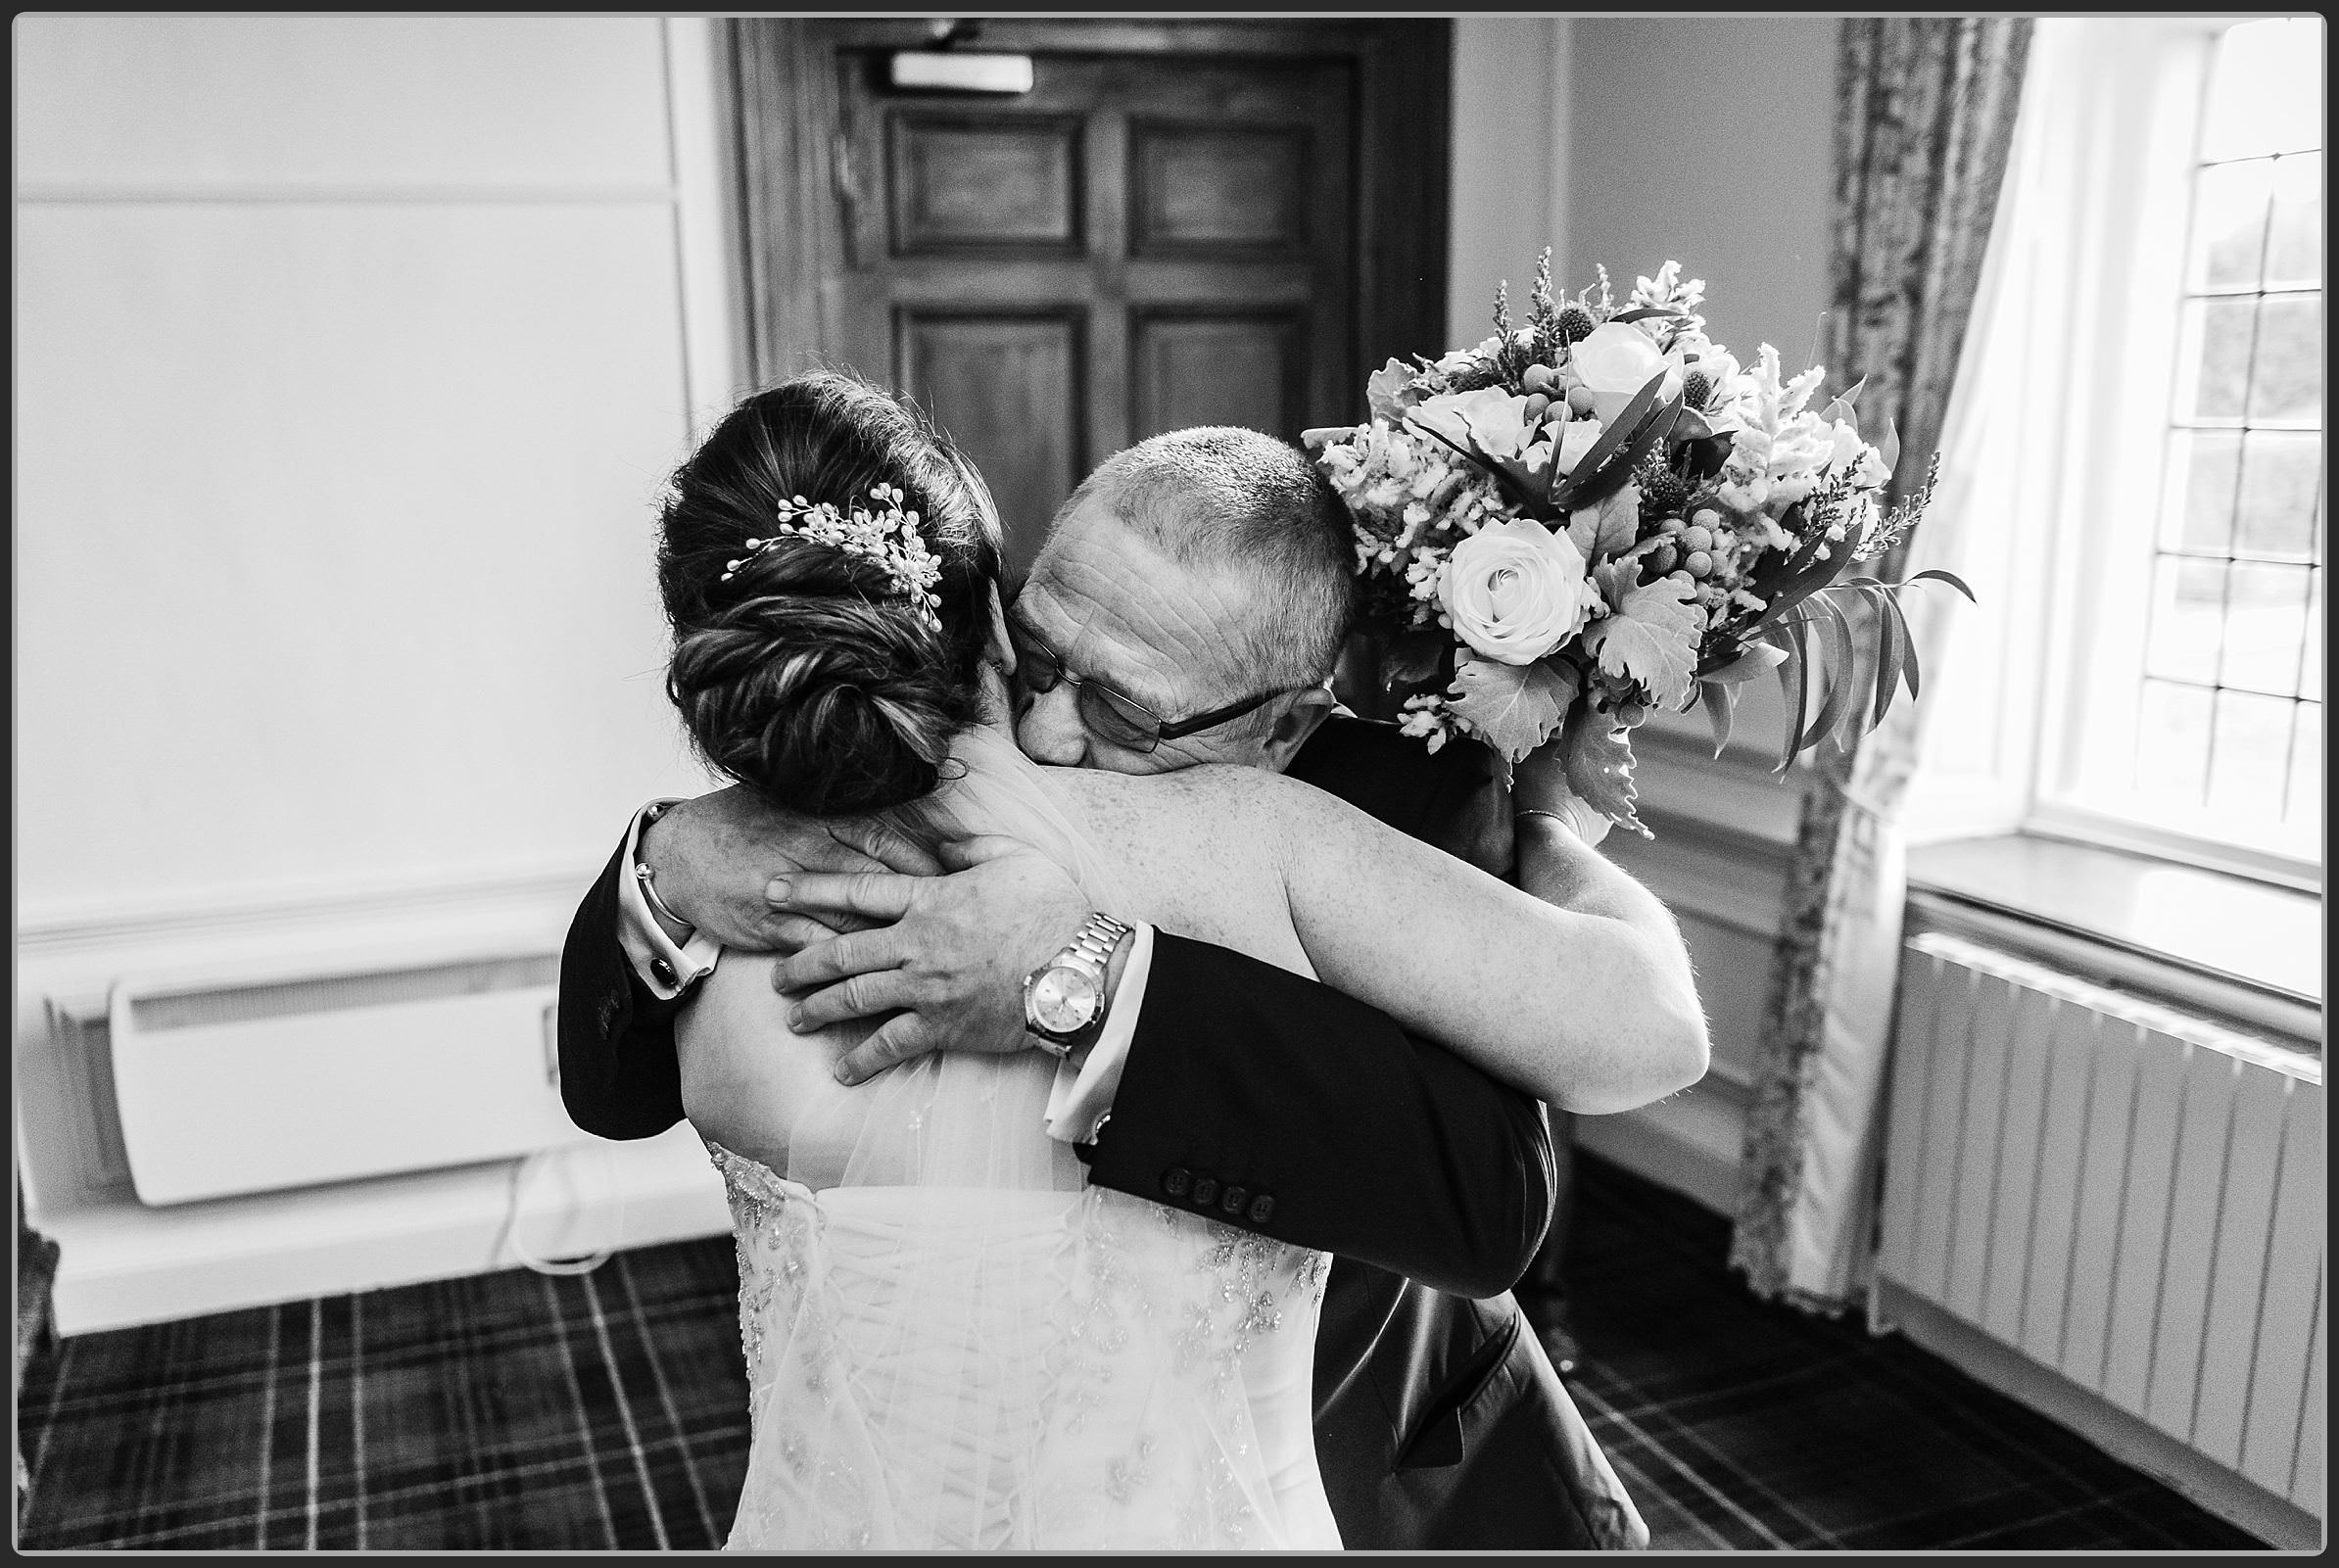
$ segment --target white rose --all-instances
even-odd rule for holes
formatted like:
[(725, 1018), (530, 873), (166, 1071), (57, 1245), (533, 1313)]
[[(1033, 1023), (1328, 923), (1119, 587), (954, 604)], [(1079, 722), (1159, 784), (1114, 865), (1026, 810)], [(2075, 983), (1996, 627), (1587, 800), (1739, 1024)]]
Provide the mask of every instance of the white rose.
[(1569, 420), (1561, 429), (1555, 459), (1556, 470), (1561, 476), (1570, 475), (1602, 434), (1602, 426), (1595, 419)]
[(1604, 425), (1615, 418), (1648, 380), (1661, 373), (1666, 377), (1659, 394), (1661, 400), (1677, 395), (1682, 383), (1681, 370), (1667, 361), (1650, 338), (1631, 325), (1610, 321), (1598, 327), (1572, 349), (1571, 361), (1582, 384), (1592, 393), (1595, 416)]
[(1554, 534), (1530, 518), (1494, 520), (1455, 546), (1439, 588), (1440, 602), (1459, 638), (1476, 652), (1498, 662), (1521, 667), (1545, 656), (1582, 629), (1589, 616), (1592, 594), (1582, 554), (1565, 534)]

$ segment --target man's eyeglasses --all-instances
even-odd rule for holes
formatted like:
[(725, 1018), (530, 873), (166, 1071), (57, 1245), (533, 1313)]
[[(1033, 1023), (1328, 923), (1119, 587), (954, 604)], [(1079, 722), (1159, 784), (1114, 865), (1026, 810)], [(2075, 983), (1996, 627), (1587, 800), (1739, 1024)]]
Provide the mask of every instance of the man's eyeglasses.
[(1078, 712), (1089, 731), (1106, 741), (1142, 753), (1152, 752), (1161, 741), (1192, 735), (1255, 710), (1284, 692), (1276, 689), (1173, 723), (1165, 721), (1146, 706), (1105, 684), (1072, 675), (1052, 650), (1011, 613), (1006, 617), (1008, 634), (1018, 659), (1018, 680), (1034, 692), (1045, 692), (1066, 682), (1074, 687)]

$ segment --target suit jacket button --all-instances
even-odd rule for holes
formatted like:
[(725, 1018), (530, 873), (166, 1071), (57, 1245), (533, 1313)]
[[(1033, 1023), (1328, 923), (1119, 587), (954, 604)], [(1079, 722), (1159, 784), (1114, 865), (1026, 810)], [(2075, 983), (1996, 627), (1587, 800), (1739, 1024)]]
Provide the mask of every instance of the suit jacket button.
[(1250, 1195), (1247, 1189), (1239, 1185), (1230, 1185), (1224, 1189), (1219, 1205), (1223, 1212), (1229, 1215), (1240, 1215), (1243, 1212)]
[(1252, 1200), (1249, 1210), (1249, 1218), (1255, 1224), (1264, 1225), (1271, 1216), (1274, 1207), (1274, 1202), (1271, 1196), (1262, 1194)]
[(1191, 1191), (1192, 1200), (1197, 1207), (1208, 1208), (1217, 1196), (1219, 1185), (1216, 1179), (1208, 1176), (1203, 1176), (1194, 1181)]
[(651, 964), (651, 972), (661, 983), (671, 985), (676, 983), (676, 974), (670, 963), (663, 958), (655, 958)]
[(1166, 1173), (1163, 1179), (1164, 1190), (1170, 1196), (1174, 1198), (1183, 1197), (1189, 1189), (1191, 1182), (1191, 1173), (1183, 1167), (1173, 1167)]

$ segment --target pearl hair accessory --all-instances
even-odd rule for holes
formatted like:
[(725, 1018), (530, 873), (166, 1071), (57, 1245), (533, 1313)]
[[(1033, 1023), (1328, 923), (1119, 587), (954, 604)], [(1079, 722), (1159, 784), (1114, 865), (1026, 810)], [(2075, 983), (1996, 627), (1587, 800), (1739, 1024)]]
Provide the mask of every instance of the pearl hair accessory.
[[(775, 547), (784, 536), (814, 541), (872, 561), (887, 573), (897, 591), (918, 607), (929, 624), (939, 631), (939, 598), (935, 591), (942, 568), (918, 532), (919, 512), (902, 508), (903, 493), (896, 487), (881, 483), (868, 494), (883, 509), (872, 511), (856, 507), (848, 518), (830, 502), (810, 503), (799, 494), (778, 508), (780, 525), (771, 538), (746, 540), (746, 547), (752, 555)], [(748, 556), (729, 561), (720, 581), (730, 581)]]

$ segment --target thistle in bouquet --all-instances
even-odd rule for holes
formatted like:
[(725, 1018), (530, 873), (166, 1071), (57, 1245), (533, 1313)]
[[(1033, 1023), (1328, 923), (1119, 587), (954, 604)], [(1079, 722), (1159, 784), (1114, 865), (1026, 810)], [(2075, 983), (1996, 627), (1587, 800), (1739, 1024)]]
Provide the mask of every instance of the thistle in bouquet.
[(1493, 336), (1436, 360), (1391, 361), (1369, 379), (1366, 424), (1309, 431), (1304, 438), (1350, 512), (1367, 624), (1383, 641), (1381, 679), (1404, 697), (1401, 727), (1435, 749), (1458, 734), (1489, 744), (1507, 771), (1548, 745), (1556, 745), (1569, 788), (1613, 822), (1647, 836), (1634, 810), (1630, 731), (1654, 711), (1706, 706), (1720, 755), (1743, 682), (1775, 672), (1789, 699), (1780, 767), (1826, 739), (1846, 745), (1881, 719), (1903, 683), (1914, 696), (1919, 677), (1895, 584), (1844, 570), (1891, 550), (1920, 520), (1933, 476), (1899, 509), (1884, 504), (1898, 450), (1888, 427), (1880, 448), (1861, 437), (1850, 389), (1813, 412), (1822, 367), (1787, 377), (1768, 344), (1748, 367), (1704, 332), (1703, 286), (1670, 260), (1618, 303), (1606, 272), (1571, 299), (1552, 294), (1548, 250), (1539, 265), (1524, 323), (1511, 319), (1506, 288), (1497, 290)]

